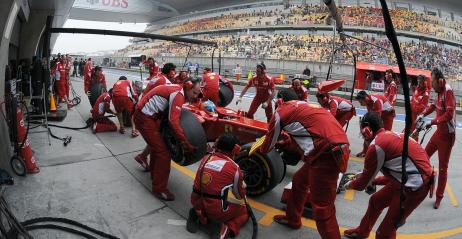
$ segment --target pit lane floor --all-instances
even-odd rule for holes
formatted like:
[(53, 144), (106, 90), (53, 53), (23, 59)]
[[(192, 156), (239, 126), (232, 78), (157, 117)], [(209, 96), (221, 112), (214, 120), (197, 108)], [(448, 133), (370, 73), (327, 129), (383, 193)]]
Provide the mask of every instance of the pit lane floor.
[[(25, 178), (15, 177), (16, 185), (8, 188), (5, 195), (18, 219), (22, 221), (31, 218), (44, 216), (63, 217), (73, 219), (123, 238), (208, 238), (205, 233), (190, 234), (185, 229), (185, 218), (190, 205), (189, 199), (192, 185), (192, 180), (198, 165), (182, 167), (173, 164), (168, 188), (176, 195), (176, 201), (166, 203), (154, 198), (150, 192), (151, 181), (148, 173), (143, 172), (133, 158), (145, 146), (142, 137), (130, 138), (129, 134), (121, 135), (117, 132), (94, 134), (88, 129), (76, 131), (52, 128), (54, 134), (61, 136), (72, 135), (72, 142), (65, 148), (59, 140), (51, 139), (51, 146), (48, 145), (47, 135), (41, 127), (31, 130), (30, 141), (42, 171), (36, 175), (29, 175)], [(449, 186), (440, 210), (432, 209), (433, 199), (426, 199), (407, 221), (406, 225), (400, 229), (398, 238), (462, 238), (461, 208), (457, 204), (462, 195), (461, 150), (462, 140), (456, 138), (449, 169)], [(292, 230), (272, 222), (272, 216), (281, 212), (284, 205), (279, 202), (283, 187), (289, 182), (299, 165), (294, 167), (290, 166), (283, 182), (270, 192), (260, 197), (252, 198), (251, 203), (259, 223), (259, 238), (319, 238), (314, 222), (308, 219), (303, 220), (304, 227), (299, 230)], [(368, 195), (363, 192), (351, 192), (337, 195), (336, 205), (338, 221), (342, 229), (356, 227), (367, 207)], [(75, 91), (84, 96), (80, 105), (68, 111), (68, 118), (57, 124), (75, 127), (84, 125), (85, 120), (90, 117), (90, 107), (87, 99), (83, 93), (83, 84), (81, 78), (71, 78)], [(353, 155), (361, 149), (362, 141), (359, 135), (358, 119), (354, 118), (351, 122), (348, 131)], [(59, 232), (51, 231), (37, 231), (32, 234), (37, 238), (77, 238)], [(362, 170), (362, 159), (351, 157), (348, 171), (355, 172)], [(108, 86), (112, 85), (121, 73), (120, 71), (105, 70)], [(247, 223), (238, 238), (250, 238), (252, 232), (251, 223)], [(395, 121), (393, 130), (402, 131), (405, 122)], [(242, 109), (248, 109), (251, 99), (251, 93), (241, 104)], [(257, 119), (266, 120), (263, 112), (260, 108), (255, 115)], [(123, 72), (130, 78), (135, 79), (132, 72)], [(437, 157), (432, 157), (432, 163), (437, 165)], [(237, 110), (234, 101), (228, 106)], [(430, 132), (425, 141), (432, 137)], [(235, 87), (239, 92), (243, 87)], [(398, 109), (398, 113), (402, 113), (403, 109)]]

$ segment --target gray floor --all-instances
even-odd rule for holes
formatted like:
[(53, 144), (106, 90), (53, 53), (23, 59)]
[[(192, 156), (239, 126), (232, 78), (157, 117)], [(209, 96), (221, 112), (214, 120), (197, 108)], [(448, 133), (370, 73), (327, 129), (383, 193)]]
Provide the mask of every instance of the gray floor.
[[(195, 172), (197, 164), (182, 169), (172, 168), (169, 184), (169, 188), (177, 197), (176, 201), (167, 203), (161, 202), (151, 195), (149, 174), (142, 171), (132, 157), (144, 147), (142, 137), (130, 138), (129, 134), (109, 133), (94, 134), (89, 130), (72, 131), (53, 128), (53, 133), (60, 136), (73, 135), (72, 143), (65, 148), (60, 141), (52, 139), (49, 147), (46, 133), (40, 132), (44, 129), (38, 128), (33, 130), (30, 136), (31, 144), (40, 165), (41, 173), (23, 178), (16, 178), (16, 185), (7, 189), (6, 196), (14, 212), (20, 220), (43, 216), (67, 217), (123, 238), (207, 238), (205, 233), (191, 234), (185, 231), (184, 226), (187, 213), (192, 182), (191, 174)], [(451, 203), (450, 196), (445, 196), (441, 210), (432, 209), (433, 199), (427, 199), (411, 216), (400, 230), (399, 238), (462, 238), (461, 208)], [(304, 221), (305, 227), (299, 230), (291, 230), (266, 220), (279, 211), (283, 206), (279, 201), (282, 189), (290, 180), (297, 167), (289, 167), (287, 175), (283, 182), (272, 191), (253, 200), (254, 211), (260, 223), (259, 238), (319, 238), (313, 222), (309, 220)], [(336, 202), (338, 222), (342, 228), (351, 228), (358, 224), (367, 206), (368, 195), (363, 192), (356, 192), (352, 199), (350, 194), (339, 194)], [(461, 140), (458, 140), (453, 150), (449, 172), (449, 182), (456, 199), (462, 198)], [(82, 104), (68, 111), (68, 117), (60, 125), (81, 126), (89, 116), (90, 107), (86, 97), (82, 97)], [(358, 133), (357, 118), (351, 122), (348, 132), (353, 154), (358, 152), (363, 144)], [(52, 231), (37, 231), (32, 234), (37, 238), (77, 238)], [(121, 72), (106, 70), (106, 78), (111, 86)], [(349, 171), (361, 171), (363, 164), (356, 159), (350, 160)], [(83, 85), (81, 79), (73, 78), (72, 83), (79, 94), (83, 95)], [(249, 222), (242, 231), (239, 238), (250, 238), (252, 230)], [(251, 98), (245, 97), (241, 107), (246, 110), (249, 105)], [(127, 78), (134, 80), (140, 77), (134, 73), (126, 72)], [(395, 130), (402, 130), (404, 123), (397, 121), (394, 125)], [(258, 110), (257, 119), (266, 120), (263, 111)], [(437, 158), (433, 157), (432, 162), (437, 163)], [(237, 108), (233, 102), (229, 107)]]

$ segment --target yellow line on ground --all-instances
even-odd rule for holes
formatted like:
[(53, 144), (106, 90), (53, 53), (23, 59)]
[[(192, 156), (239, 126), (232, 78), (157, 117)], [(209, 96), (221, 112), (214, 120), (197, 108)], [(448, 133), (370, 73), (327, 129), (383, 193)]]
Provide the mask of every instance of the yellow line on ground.
[(451, 186), (450, 186), (448, 182), (446, 185), (446, 190), (449, 196), (451, 203), (454, 207), (458, 207), (458, 203), (457, 198), (456, 198)]
[[(443, 238), (456, 235), (462, 233), (462, 227), (458, 227), (452, 229), (435, 232), (418, 234), (401, 234), (397, 235), (397, 238), (402, 239), (413, 239), (417, 238), (422, 239), (430, 239)], [(264, 215), (259, 222), (261, 225), (268, 226), (272, 224), (273, 220), (272, 221), (273, 216), (280, 214), (285, 214), (285, 212), (265, 204), (249, 199), (249, 202), (252, 207), (264, 213)], [(194, 179), (196, 173), (185, 167), (180, 166), (172, 161), (171, 166), (180, 172)], [(314, 220), (302, 217), (302, 225), (316, 230), (316, 224)], [(348, 228), (340, 227), (340, 232), (343, 233)], [(375, 238), (375, 232), (371, 232), (370, 238)], [(450, 196), (452, 192), (449, 185), (448, 192)], [(450, 194), (449, 189), (451, 192)]]
[(364, 163), (364, 159), (362, 158), (357, 157), (353, 156), (350, 156), (349, 160), (356, 162), (363, 163)]
[(347, 189), (349, 190), (346, 190), (344, 194), (344, 199), (346, 200), (350, 200), (351, 202), (354, 198), (355, 194), (355, 190)]

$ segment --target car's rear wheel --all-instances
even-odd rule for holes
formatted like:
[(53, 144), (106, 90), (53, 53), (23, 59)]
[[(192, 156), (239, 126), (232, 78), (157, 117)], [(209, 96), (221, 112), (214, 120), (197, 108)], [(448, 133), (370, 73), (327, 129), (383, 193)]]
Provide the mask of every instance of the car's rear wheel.
[(273, 189), (278, 184), (281, 182), (285, 175), (285, 165), (279, 154), (274, 150), (267, 154), (263, 154), (256, 152), (252, 155), (248, 155), (251, 145), (250, 143), (242, 146), (240, 153), (236, 154), (235, 161), (244, 173), (244, 180), (247, 186), (247, 194), (251, 196), (257, 196), (265, 193)]
[(180, 124), (189, 143), (196, 147), (195, 153), (186, 153), (182, 146), (175, 137), (170, 127), (164, 125), (163, 129), (164, 139), (171, 153), (172, 160), (178, 164), (183, 166), (187, 166), (195, 163), (201, 159), (205, 155), (207, 151), (207, 138), (205, 132), (200, 123), (193, 114), (189, 110), (183, 109), (181, 113), (180, 120)]

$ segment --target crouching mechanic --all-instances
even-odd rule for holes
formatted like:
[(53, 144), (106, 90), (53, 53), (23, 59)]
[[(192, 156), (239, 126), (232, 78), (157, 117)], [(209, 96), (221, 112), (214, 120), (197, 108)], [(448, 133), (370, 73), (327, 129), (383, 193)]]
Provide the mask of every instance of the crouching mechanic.
[(330, 96), (329, 93), (317, 93), (316, 95), (318, 103), (324, 108), (328, 110), (336, 119), (342, 127), (354, 116), (356, 115), (356, 111), (354, 107), (351, 102), (347, 100), (340, 97), (334, 96)]
[(277, 142), (282, 130), (289, 134), (304, 154), (304, 164), (294, 175), (292, 181), (292, 189), (287, 201), (286, 215), (276, 215), (273, 221), (297, 229), (301, 227), (301, 216), (309, 190), (311, 194), (309, 201), (313, 210), (313, 218), (316, 222), (317, 229), (322, 238), (340, 239), (339, 227), (336, 219), (335, 202), (339, 172), (345, 172), (349, 156), (349, 143), (345, 132), (332, 115), (321, 107), (297, 100), (296, 94), (291, 89), (283, 89), (278, 94), (278, 107), (270, 122), (269, 131), (260, 149), (262, 153), (270, 152)]
[[(148, 92), (136, 105), (134, 115), (134, 121), (137, 128), (150, 148), (150, 163), (149, 163), (152, 181), (152, 191), (155, 196), (163, 200), (170, 201), (174, 200), (174, 195), (167, 189), (170, 169), (171, 154), (166, 144), (162, 135), (162, 128), (167, 126), (167, 121), (173, 132), (177, 141), (182, 144), (187, 154), (195, 151), (195, 147), (188, 141), (180, 124), (180, 118), (182, 106), (186, 100), (190, 101), (197, 97), (200, 92), (200, 88), (199, 81), (192, 79), (187, 81), (182, 85), (165, 85), (159, 86)], [(143, 162), (144, 166), (147, 166), (147, 162)]]
[(236, 100), (236, 105), (242, 101), (242, 98), (250, 87), (255, 86), (256, 88), (256, 94), (252, 101), (252, 102), (247, 113), (247, 117), (253, 118), (255, 113), (260, 105), (262, 105), (263, 110), (264, 108), (268, 123), (271, 118), (273, 113), (272, 100), (276, 94), (275, 85), (272, 79), (266, 73), (266, 67), (264, 63), (259, 63), (256, 68), (256, 76), (251, 79), (242, 91), (237, 101)]
[(237, 200), (244, 199), (246, 193), (245, 189), (244, 176), (238, 165), (233, 160), (235, 155), (240, 151), (239, 142), (236, 136), (230, 133), (225, 133), (218, 138), (215, 144), (215, 152), (204, 157), (196, 173), (191, 200), (193, 207), (190, 211), (187, 226), (187, 230), (191, 232), (196, 232), (199, 224), (211, 224), (218, 223), (222, 225), (216, 228), (220, 230), (212, 230), (211, 238), (223, 239), (230, 237), (236, 237), (239, 233), (240, 228), (248, 221), (249, 217), (246, 206), (238, 202), (228, 201), (228, 192), (231, 191)]
[(384, 209), (388, 207), (388, 210), (382, 222), (377, 230), (376, 238), (396, 238), (397, 225), (403, 225), (405, 220), (424, 199), (429, 192), (433, 179), (433, 174), (429, 159), (424, 149), (416, 141), (411, 138), (409, 140), (409, 152), (405, 170), (409, 176), (405, 186), (404, 214), (400, 216), (400, 192), (402, 172), (402, 154), (404, 138), (404, 134), (395, 133), (384, 129), (382, 120), (375, 112), (369, 112), (361, 119), (361, 132), (364, 137), (372, 141), (367, 150), (363, 172), (351, 181), (345, 184), (345, 189), (351, 189), (362, 191), (372, 182), (379, 170), (383, 173), (386, 182), (384, 187), (371, 196), (367, 210), (361, 221), (360, 225), (356, 228), (347, 230), (343, 233), (350, 238), (368, 238), (371, 230)]
[(136, 129), (134, 124), (132, 115), (134, 107), (138, 98), (131, 86), (131, 82), (124, 76), (121, 76), (118, 81), (114, 84), (112, 94), (112, 99), (114, 107), (117, 113), (117, 117), (119, 121), (120, 125), (119, 133), (124, 134), (125, 130), (123, 122), (123, 112), (126, 111), (130, 115), (130, 119), (132, 123), (132, 128), (131, 137), (137, 137), (138, 133)]
[(117, 131), (117, 125), (107, 117), (105, 115), (106, 112), (113, 114), (115, 114), (110, 107), (112, 89), (108, 92), (110, 93), (105, 92), (100, 95), (97, 99), (91, 111), (92, 117), (94, 122), (93, 125), (93, 133), (107, 132), (112, 131)]

